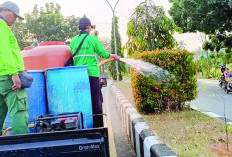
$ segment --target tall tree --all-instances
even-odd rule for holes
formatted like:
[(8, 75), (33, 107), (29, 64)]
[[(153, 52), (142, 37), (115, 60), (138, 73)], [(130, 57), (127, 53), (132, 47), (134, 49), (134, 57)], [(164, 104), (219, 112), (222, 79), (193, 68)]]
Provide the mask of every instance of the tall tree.
[(203, 32), (209, 35), (209, 41), (203, 44), (204, 49), (211, 49), (211, 50), (215, 49), (219, 50), (221, 48), (228, 48), (230, 51), (232, 47), (232, 35), (231, 33), (232, 27), (231, 23), (232, 19), (232, 13), (231, 0), (168, 0), (174, 5), (170, 8), (169, 12), (176, 24), (178, 26), (182, 28), (184, 32), (194, 32), (198, 31)]
[[(26, 17), (27, 22), (26, 25), (28, 29), (33, 34), (35, 34), (36, 39), (39, 40), (45, 40), (43, 41), (50, 40), (59, 40), (63, 41), (67, 39), (68, 37), (73, 36), (77, 33), (78, 29), (77, 28), (77, 22), (75, 27), (74, 28), (72, 24), (71, 27), (67, 24), (71, 24), (68, 22), (75, 22), (78, 20), (74, 17), (68, 17), (66, 20), (60, 12), (61, 7), (57, 4), (55, 5), (52, 3), (46, 3), (45, 8), (40, 8), (39, 12), (37, 6), (35, 6), (33, 11), (32, 14), (27, 14)], [(75, 29), (75, 31), (71, 33), (70, 29)]]
[(79, 32), (78, 29), (78, 22), (80, 18), (78, 18), (73, 15), (66, 18), (60, 13), (61, 8), (60, 4), (46, 3), (45, 8), (41, 6), (40, 10), (39, 10), (37, 5), (35, 5), (33, 10), (32, 13), (27, 13), (25, 16), (25, 23), (23, 23), (19, 21), (17, 21), (15, 26), (11, 28), (13, 29), (12, 30), (15, 34), (17, 39), (18, 39), (20, 47), (22, 48), (26, 46), (29, 46), (29, 43), (32, 43), (37, 40), (48, 41), (52, 41), (57, 40), (64, 41), (73, 37)]
[[(122, 57), (123, 57), (123, 53), (120, 51), (122, 51), (121, 48), (121, 39), (118, 28), (118, 19), (119, 18), (115, 17), (115, 23), (116, 38), (117, 54), (118, 55)], [(115, 62), (111, 62), (108, 64), (108, 68), (110, 75), (113, 79), (113, 80), (117, 80), (117, 79), (116, 62), (114, 61)], [(119, 76), (119, 80), (122, 80), (123, 78), (122, 73), (126, 71), (125, 64), (122, 62), (118, 62), (118, 68)], [(116, 54), (115, 50), (114, 33), (114, 26), (113, 22), (112, 23), (111, 40), (111, 53)], [(112, 20), (113, 21), (114, 19)]]
[(164, 11), (162, 7), (157, 6), (151, 1), (153, 0), (144, 0), (146, 1), (142, 3), (137, 6), (134, 13), (133, 14), (130, 21), (127, 26), (127, 32), (129, 39), (126, 45), (128, 50), (128, 54), (130, 55), (137, 51), (147, 51), (154, 50), (158, 48), (172, 48), (176, 46), (177, 44), (173, 36), (171, 35), (173, 35), (175, 31), (181, 31), (176, 26), (173, 21), (166, 16)]
[(14, 25), (13, 24), (11, 28), (14, 33), (15, 36), (21, 49), (23, 49), (25, 47), (30, 45), (34, 39), (34, 35), (29, 33), (29, 31), (26, 27), (26, 25), (27, 24), (23, 23), (23, 21), (19, 20), (20, 21), (16, 21)]

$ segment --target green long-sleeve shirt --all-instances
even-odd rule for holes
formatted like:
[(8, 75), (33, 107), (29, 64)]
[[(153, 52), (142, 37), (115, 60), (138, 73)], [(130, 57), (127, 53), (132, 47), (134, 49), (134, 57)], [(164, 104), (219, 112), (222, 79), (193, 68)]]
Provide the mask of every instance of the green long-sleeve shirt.
[(21, 51), (19, 47), (16, 39), (14, 35), (7, 24), (4, 20), (0, 19), (0, 76), (5, 75), (13, 75), (18, 74), (19, 71), (24, 71), (24, 67), (23, 60), (21, 53)]
[[(88, 66), (88, 72), (89, 76), (95, 77), (99, 77), (99, 71), (98, 64), (96, 56), (96, 54), (100, 56), (102, 58), (109, 58), (110, 54), (110, 53), (105, 50), (103, 46), (97, 38), (97, 37), (90, 35), (88, 35), (82, 45), (81, 48), (77, 54), (74, 58), (74, 65), (77, 66), (85, 65)], [(86, 35), (85, 32), (84, 34), (78, 35), (73, 38), (70, 44), (71, 52), (73, 55), (80, 44), (82, 40)]]

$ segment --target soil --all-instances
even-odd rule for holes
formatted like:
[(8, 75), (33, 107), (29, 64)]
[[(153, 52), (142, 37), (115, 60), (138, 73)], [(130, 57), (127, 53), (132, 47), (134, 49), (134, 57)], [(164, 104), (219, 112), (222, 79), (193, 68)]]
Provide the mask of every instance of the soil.
[(211, 151), (219, 156), (226, 157), (232, 157), (232, 145), (229, 145), (228, 148), (228, 152), (227, 149), (227, 145), (225, 144), (221, 144), (219, 145), (215, 145), (210, 147), (210, 149)]

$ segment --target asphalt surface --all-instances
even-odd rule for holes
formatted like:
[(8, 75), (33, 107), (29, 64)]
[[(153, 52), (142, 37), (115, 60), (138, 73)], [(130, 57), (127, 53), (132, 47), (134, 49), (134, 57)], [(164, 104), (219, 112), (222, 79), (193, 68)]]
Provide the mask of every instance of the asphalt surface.
[(110, 149), (110, 156), (112, 157), (116, 156), (121, 157), (135, 157), (136, 155), (134, 151), (130, 142), (129, 141), (122, 124), (118, 111), (114, 102), (113, 103), (111, 92), (109, 88), (111, 82), (112, 81), (108, 80), (108, 85), (107, 87), (103, 87), (102, 90), (104, 102), (103, 103), (103, 112), (107, 114), (107, 122), (109, 135)]
[(196, 99), (190, 102), (190, 105), (199, 109), (209, 111), (214, 113), (222, 117), (224, 117), (224, 113), (225, 113), (225, 117), (231, 120), (232, 120), (232, 92), (231, 92), (227, 94), (219, 85), (218, 80), (214, 80), (200, 79), (202, 80), (198, 80), (198, 91), (199, 91), (198, 95)]

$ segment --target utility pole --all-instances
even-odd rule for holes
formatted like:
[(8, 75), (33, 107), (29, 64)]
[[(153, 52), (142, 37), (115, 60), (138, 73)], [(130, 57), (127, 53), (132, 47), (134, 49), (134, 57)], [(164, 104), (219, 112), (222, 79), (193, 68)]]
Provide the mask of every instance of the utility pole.
[[(119, 1), (120, 0), (116, 0), (118, 1), (115, 3), (114, 9), (112, 6), (109, 2), (108, 0), (105, 1), (109, 4), (109, 5), (112, 11), (113, 15), (113, 23), (114, 27), (113, 25), (114, 29), (114, 39), (115, 53), (117, 56), (117, 42), (116, 39), (117, 41), (116, 37), (116, 33), (115, 18), (115, 10), (117, 5)], [(119, 74), (118, 65), (118, 61), (116, 61), (116, 69), (117, 77), (117, 81), (119, 81)]]

